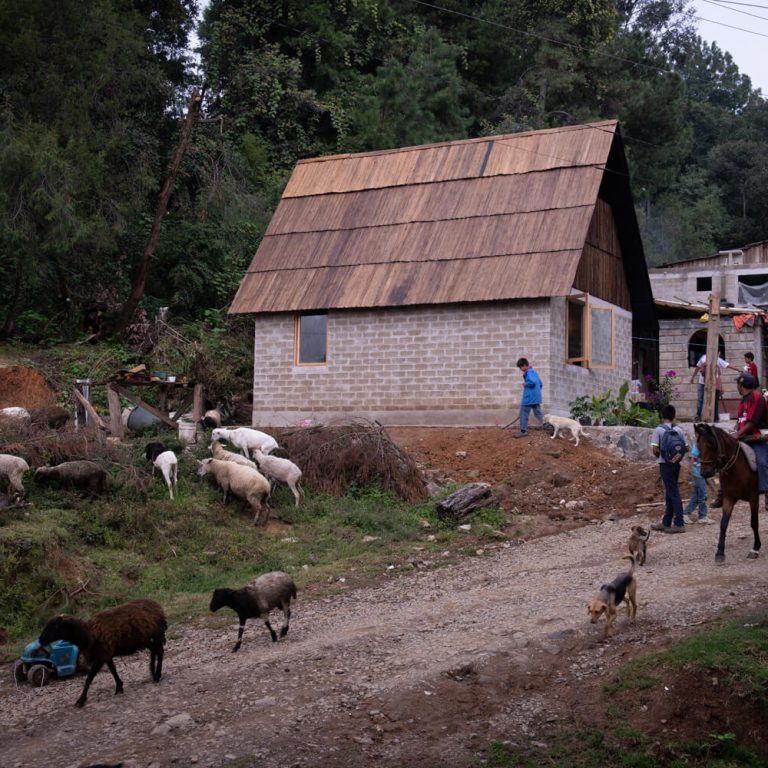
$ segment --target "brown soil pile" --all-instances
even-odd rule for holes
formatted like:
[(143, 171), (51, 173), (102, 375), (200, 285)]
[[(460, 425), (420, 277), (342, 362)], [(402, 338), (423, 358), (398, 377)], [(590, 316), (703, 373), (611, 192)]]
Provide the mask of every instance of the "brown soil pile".
[(0, 368), (0, 408), (12, 407), (36, 408), (56, 404), (56, 395), (41, 372), (36, 369), (24, 366), (9, 366)]

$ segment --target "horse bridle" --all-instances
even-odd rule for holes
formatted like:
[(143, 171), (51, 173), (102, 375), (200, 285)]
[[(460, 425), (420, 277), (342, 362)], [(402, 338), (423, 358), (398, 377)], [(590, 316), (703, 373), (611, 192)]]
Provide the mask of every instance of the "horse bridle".
[[(713, 428), (713, 435), (715, 440), (717, 451), (715, 460), (699, 460), (702, 465), (707, 465), (714, 464), (717, 470), (721, 473), (727, 472), (735, 463), (742, 448), (741, 442), (737, 440), (736, 450), (730, 458), (724, 459), (724, 453), (718, 433)], [(724, 464), (721, 464), (724, 460)]]

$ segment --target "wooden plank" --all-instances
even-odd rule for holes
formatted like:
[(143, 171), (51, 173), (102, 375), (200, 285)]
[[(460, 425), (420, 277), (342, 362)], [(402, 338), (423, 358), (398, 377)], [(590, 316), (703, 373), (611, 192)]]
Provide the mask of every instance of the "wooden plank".
[(107, 394), (110, 417), (110, 430), (114, 436), (121, 438), (124, 436), (124, 428), (122, 423), (120, 401), (118, 393), (114, 390), (112, 386), (107, 385)]
[(181, 418), (188, 408), (193, 400), (194, 392), (188, 392), (184, 398), (177, 407), (175, 411), (175, 414), (172, 419), (177, 424), (180, 417)]
[(73, 388), (73, 392), (77, 400), (81, 403), (97, 426), (103, 430), (108, 431), (108, 427), (101, 418), (92, 405), (80, 392), (77, 388)]
[(196, 424), (202, 419), (203, 413), (203, 384), (195, 384), (193, 392), (193, 418)]
[(126, 398), (135, 405), (142, 408), (155, 416), (161, 421), (175, 430), (178, 425), (168, 415), (163, 413), (153, 406), (149, 405), (136, 395), (125, 388), (114, 383), (113, 385), (117, 392)]

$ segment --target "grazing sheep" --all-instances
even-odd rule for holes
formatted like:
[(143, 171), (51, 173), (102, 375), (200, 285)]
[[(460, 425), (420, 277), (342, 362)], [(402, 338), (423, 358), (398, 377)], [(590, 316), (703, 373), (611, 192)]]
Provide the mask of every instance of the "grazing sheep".
[(19, 457), (9, 454), (0, 454), (0, 479), (5, 480), (15, 493), (18, 499), (26, 498), (26, 491), (22, 483), (22, 478), (25, 472), (29, 471), (29, 466), (25, 460)]
[(218, 588), (214, 590), (209, 608), (213, 613), (223, 607), (230, 607), (238, 614), (239, 620), (238, 638), (232, 652), (237, 652), (241, 646), (245, 623), (248, 618), (262, 618), (274, 642), (278, 641), (278, 636), (269, 622), (269, 613), (275, 608), (280, 608), (283, 612), (285, 619), (280, 631), (281, 638), (287, 634), (289, 629), (291, 598), (296, 598), (297, 592), (293, 580), (285, 572), (275, 571), (261, 575), (242, 589)]
[(278, 444), (274, 438), (263, 432), (244, 427), (234, 429), (224, 428), (214, 429), (211, 436), (212, 441), (225, 440), (229, 442), (241, 451), (246, 458), (250, 458), (250, 451), (257, 448), (263, 451), (264, 453), (269, 454), (277, 448)]
[(31, 417), (29, 412), (26, 408), (20, 407), (7, 407), (0, 409), (0, 429), (17, 429), (30, 427), (31, 422)]
[(106, 482), (106, 471), (94, 462), (85, 460), (65, 462), (53, 467), (41, 467), (35, 470), (35, 481), (46, 482), (53, 481), (59, 485), (88, 491), (92, 495), (99, 495), (105, 490)]
[(209, 458), (198, 462), (198, 476), (213, 475), (219, 486), (224, 492), (226, 501), (230, 493), (248, 503), (254, 513), (254, 524), (265, 524), (269, 517), (268, 501), (270, 493), (270, 484), (257, 470), (236, 464), (232, 462)]
[(87, 622), (70, 615), (59, 615), (48, 621), (39, 638), (40, 645), (46, 645), (56, 640), (64, 640), (77, 646), (89, 665), (89, 669), (82, 692), (76, 703), (76, 707), (82, 707), (86, 702), (88, 690), (96, 674), (106, 664), (116, 683), (115, 695), (123, 692), (123, 684), (114, 665), (114, 657), (131, 655), (143, 649), (150, 649), (150, 672), (155, 683), (161, 679), (167, 623), (162, 607), (153, 600), (139, 599), (96, 613)]
[(299, 484), (302, 476), (302, 472), (297, 465), (287, 459), (267, 455), (258, 449), (254, 449), (253, 455), (262, 473), (269, 477), (279, 480), (287, 484), (295, 497), (296, 507), (299, 503), (300, 495), (304, 494)]
[(217, 409), (213, 409), (206, 411), (200, 421), (204, 428), (209, 429), (213, 429), (221, 427), (222, 420), (220, 411)]
[(258, 469), (256, 463), (238, 453), (227, 451), (220, 442), (215, 441), (210, 444), (209, 449), (214, 459), (225, 461), (230, 461), (240, 465), (247, 466), (253, 469)]
[(48, 406), (46, 407), (35, 408), (29, 410), (32, 424), (36, 426), (46, 426), (52, 429), (59, 429), (65, 425), (71, 416), (68, 411), (60, 406)]
[(170, 495), (171, 500), (174, 500), (173, 488), (178, 494), (177, 479), (178, 460), (174, 452), (168, 449), (161, 443), (148, 443), (145, 449), (145, 456), (153, 465), (152, 474), (154, 475), (155, 468), (160, 470)]

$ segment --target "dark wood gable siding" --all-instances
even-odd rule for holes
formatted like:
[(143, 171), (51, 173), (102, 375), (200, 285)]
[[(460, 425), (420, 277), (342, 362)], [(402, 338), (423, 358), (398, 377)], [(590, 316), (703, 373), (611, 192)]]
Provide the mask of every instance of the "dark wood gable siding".
[(598, 199), (574, 282), (574, 287), (630, 311), (631, 309), (630, 293), (626, 278), (618, 233), (611, 206), (604, 200)]

